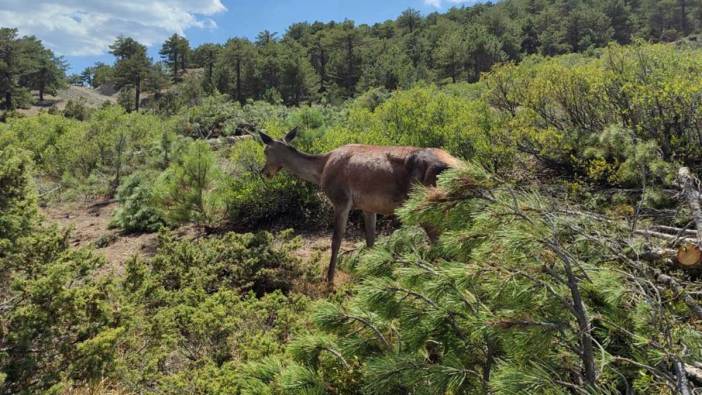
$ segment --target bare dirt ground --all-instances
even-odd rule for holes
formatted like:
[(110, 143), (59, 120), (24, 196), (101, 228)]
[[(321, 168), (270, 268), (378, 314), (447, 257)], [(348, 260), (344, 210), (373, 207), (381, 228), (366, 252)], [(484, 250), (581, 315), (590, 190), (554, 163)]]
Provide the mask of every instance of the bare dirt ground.
[[(49, 221), (58, 225), (60, 229), (72, 229), (70, 241), (74, 247), (94, 247), (96, 252), (104, 255), (109, 264), (102, 271), (107, 274), (118, 275), (124, 273), (125, 263), (134, 256), (149, 257), (155, 253), (158, 243), (157, 233), (133, 234), (124, 235), (115, 229), (109, 229), (109, 224), (118, 204), (114, 202), (106, 204), (98, 202), (88, 203), (62, 203), (41, 209)], [(324, 231), (298, 233), (302, 240), (302, 245), (295, 253), (304, 263), (316, 263), (320, 269), (320, 278), (327, 268), (330, 252), (331, 232)], [(348, 234), (341, 247), (341, 256), (365, 245), (362, 241), (360, 230), (350, 226)], [(190, 225), (176, 230), (178, 236), (186, 238), (195, 238), (199, 235), (196, 229)], [(335, 281), (337, 287), (349, 281), (349, 275), (338, 269)]]
[(108, 228), (113, 212), (117, 207), (117, 203), (111, 203), (106, 205), (96, 204), (67, 203), (42, 209), (49, 222), (55, 223), (62, 229), (72, 229), (70, 240), (73, 246), (78, 247), (94, 246), (97, 251), (105, 256), (109, 264), (105, 270), (118, 275), (123, 272), (125, 262), (134, 255), (149, 256), (154, 253), (157, 245), (157, 234), (141, 234), (123, 235), (117, 230)]
[(27, 115), (35, 115), (41, 110), (47, 110), (53, 106), (60, 110), (64, 109), (68, 101), (71, 100), (75, 102), (83, 100), (86, 106), (95, 108), (100, 106), (105, 102), (117, 103), (117, 95), (108, 90), (104, 91), (85, 87), (71, 85), (64, 89), (59, 90), (55, 95), (44, 95), (44, 101), (36, 104), (27, 109), (19, 109), (18, 112)]

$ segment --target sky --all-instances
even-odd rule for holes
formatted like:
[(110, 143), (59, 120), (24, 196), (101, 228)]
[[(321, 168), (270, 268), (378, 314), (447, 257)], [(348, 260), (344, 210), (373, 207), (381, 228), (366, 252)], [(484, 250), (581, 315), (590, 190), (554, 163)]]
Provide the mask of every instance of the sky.
[(158, 51), (163, 41), (174, 32), (186, 36), (193, 47), (206, 42), (222, 43), (235, 36), (253, 39), (258, 32), (265, 30), (277, 32), (281, 37), (292, 23), (301, 22), (354, 20), (358, 24), (370, 24), (396, 18), (406, 8), (415, 8), (425, 15), (434, 11), (443, 11), (451, 7), (475, 2), (475, 0), (50, 0), (0, 0), (0, 27), (17, 27), (20, 35), (35, 35), (57, 54), (63, 56), (69, 63), (69, 73), (77, 73), (98, 61), (112, 64), (113, 58), (108, 52), (108, 45), (120, 34), (130, 36), (147, 45), (151, 57), (155, 60), (159, 59)]

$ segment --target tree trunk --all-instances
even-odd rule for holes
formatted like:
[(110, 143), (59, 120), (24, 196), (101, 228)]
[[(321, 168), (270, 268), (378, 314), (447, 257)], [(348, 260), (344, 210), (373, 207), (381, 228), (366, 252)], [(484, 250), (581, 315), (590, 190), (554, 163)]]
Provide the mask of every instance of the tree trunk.
[(684, 35), (688, 35), (688, 27), (687, 18), (686, 1), (688, 0), (680, 0), (681, 12), (681, 29)]
[(173, 68), (173, 78), (174, 82), (178, 82), (178, 59), (177, 52), (174, 57)]
[(9, 88), (5, 95), (5, 107), (7, 110), (11, 110), (12, 108), (12, 94), (10, 88)]
[(326, 80), (326, 58), (323, 49), (320, 49), (320, 87), (319, 92), (322, 93), (326, 91), (326, 84), (325, 86)]
[(244, 105), (244, 103), (241, 90), (241, 59), (237, 59), (236, 64), (236, 78), (237, 80), (236, 85), (236, 89), (237, 99), (241, 105)]
[(140, 103), (141, 84), (141, 80), (138, 76), (136, 81), (135, 88), (135, 111), (137, 112), (139, 111)]

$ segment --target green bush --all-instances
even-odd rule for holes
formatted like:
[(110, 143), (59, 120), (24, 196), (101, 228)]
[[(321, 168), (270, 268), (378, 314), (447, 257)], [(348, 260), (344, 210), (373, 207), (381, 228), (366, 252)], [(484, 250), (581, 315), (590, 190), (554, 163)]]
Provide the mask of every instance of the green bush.
[(221, 171), (217, 165), (215, 156), (207, 143), (200, 141), (195, 141), (186, 146), (184, 150), (158, 178), (153, 192), (155, 200), (168, 222), (172, 224), (180, 224), (192, 221), (202, 225), (212, 226), (220, 223), (223, 218), (223, 204), (221, 198)]
[(155, 206), (153, 195), (153, 183), (156, 177), (154, 174), (143, 172), (137, 172), (126, 178), (118, 190), (117, 196), (120, 206), (115, 212), (110, 226), (120, 228), (127, 232), (154, 232), (159, 230), (165, 223), (161, 213)]
[[(506, 120), (504, 124), (514, 136), (516, 149), (539, 158), (547, 165), (564, 173), (574, 173), (597, 182), (608, 176), (610, 183), (625, 185), (637, 184), (638, 178), (625, 175), (631, 162), (626, 159), (633, 153), (631, 144), (623, 140), (606, 148), (608, 155), (593, 154), (594, 150), (602, 152), (603, 139), (612, 130), (623, 128), (631, 132), (631, 138), (639, 144), (651, 143), (656, 154), (651, 158), (654, 162), (683, 163), (694, 166), (699, 165), (702, 154), (702, 136), (699, 132), (702, 115), (700, 103), (702, 85), (697, 77), (701, 69), (702, 51), (668, 45), (637, 44), (625, 47), (614, 45), (592, 56), (570, 55), (547, 59), (532, 57), (517, 65), (505, 65), (497, 68), (486, 76), (485, 83), (489, 88), (484, 98), (501, 111)], [(603, 167), (609, 168), (604, 175)]]
[(223, 199), (225, 203), (228, 221), (232, 226), (247, 228), (275, 223), (298, 227), (317, 227), (328, 222), (330, 212), (329, 207), (319, 191), (317, 186), (311, 185), (287, 173), (283, 172), (271, 180), (266, 180), (261, 176), (260, 171), (265, 161), (261, 144), (253, 140), (240, 141), (233, 147), (230, 159), (233, 164), (232, 175), (226, 182)]
[(246, 364), (283, 353), (285, 346), (296, 334), (305, 330), (309, 315), (308, 298), (289, 292), (298, 281), (319, 281), (316, 271), (304, 266), (291, 253), (300, 243), (289, 232), (277, 235), (262, 232), (255, 234), (229, 233), (223, 236), (196, 240), (178, 240), (169, 234), (162, 234), (157, 255), (147, 260), (133, 259), (127, 263), (127, 273), (122, 286), (136, 310), (129, 335), (123, 346), (116, 377), (136, 392), (149, 388), (158, 392), (173, 393), (217, 393), (238, 392), (247, 387)]
[[(12, 146), (0, 147), (0, 262), (8, 255), (13, 252), (19, 239), (29, 234), (36, 227), (37, 215), (36, 197), (32, 179), (32, 163), (27, 152)], [(0, 278), (4, 269), (3, 264), (0, 268)]]
[[(168, 136), (169, 142), (174, 140), (168, 131), (169, 122), (152, 115), (136, 113), (128, 114), (118, 106), (111, 105), (92, 112), (88, 120), (83, 122), (60, 116), (42, 113), (37, 116), (9, 120), (5, 131), (18, 146), (30, 151), (40, 173), (63, 186), (69, 193), (76, 190), (81, 190), (91, 198), (102, 195), (114, 195), (124, 176), (138, 169), (162, 166), (164, 157), (163, 136)], [(178, 144), (171, 144), (167, 149), (176, 149)]]
[(86, 99), (82, 98), (76, 101), (68, 100), (63, 111), (63, 115), (67, 118), (70, 118), (82, 121), (88, 120), (91, 111), (86, 103)]
[[(649, 393), (665, 392), (674, 381), (672, 360), (692, 361), (702, 356), (702, 334), (694, 328), (694, 312), (684, 306), (674, 295), (640, 287), (640, 272), (617, 249), (616, 235), (627, 237), (630, 225), (565, 213), (563, 201), (553, 201), (533, 191), (518, 191), (470, 163), (465, 168), (446, 172), (440, 177), (438, 189), (419, 188), (399, 212), (404, 226), (373, 249), (363, 251), (352, 261), (353, 287), (341, 297), (315, 303), (313, 319), (320, 333), (298, 339), (287, 348), (294, 359), (273, 374), (269, 381), (281, 386), (293, 385), (309, 389), (324, 388), (326, 392), (361, 393), (567, 393), (573, 388), (585, 386), (598, 393), (617, 392), (626, 387)], [(429, 224), (443, 232), (437, 243), (430, 243), (420, 226)], [(673, 336), (669, 347), (653, 347), (666, 336)], [(586, 355), (592, 355), (592, 375), (587, 377)], [(346, 392), (345, 382), (354, 377), (356, 386)], [(608, 235), (609, 241), (588, 235)], [(588, 326), (584, 331), (580, 317)]]
[(35, 393), (44, 391), (63, 381), (85, 382), (98, 379), (111, 369), (116, 343), (122, 330), (119, 315), (110, 296), (111, 280), (96, 276), (97, 271), (104, 263), (104, 259), (84, 250), (69, 249), (68, 235), (61, 234), (47, 224), (42, 224), (37, 214), (36, 199), (31, 178), (31, 161), (26, 151), (7, 146), (0, 149), (0, 311), (0, 377), (0, 391), (4, 393)]

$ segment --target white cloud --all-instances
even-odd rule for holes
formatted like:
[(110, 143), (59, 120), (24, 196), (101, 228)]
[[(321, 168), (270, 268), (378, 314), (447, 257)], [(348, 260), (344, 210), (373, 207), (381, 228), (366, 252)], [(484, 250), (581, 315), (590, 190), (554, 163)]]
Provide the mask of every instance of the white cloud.
[(473, 3), (476, 1), (472, 0), (424, 0), (424, 3), (428, 5), (432, 6), (436, 8), (441, 8), (444, 3), (449, 3), (449, 5), (457, 5), (463, 3)]
[(130, 36), (147, 45), (158, 44), (173, 33), (183, 34), (184, 30), (194, 27), (201, 28), (215, 28), (216, 24), (209, 16), (227, 10), (220, 0), (55, 0), (51, 1), (29, 0), (0, 0), (0, 27), (18, 27), (20, 35), (35, 35), (50, 48), (62, 55), (94, 55), (105, 53), (110, 45), (118, 35), (122, 34)]

